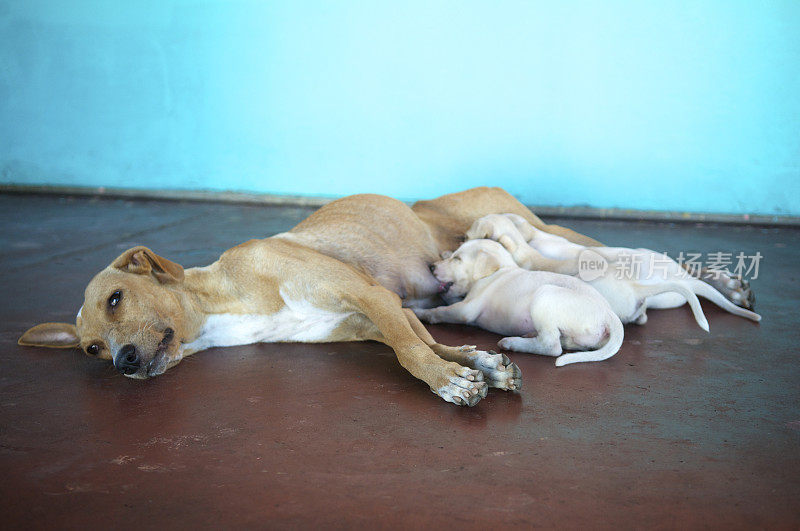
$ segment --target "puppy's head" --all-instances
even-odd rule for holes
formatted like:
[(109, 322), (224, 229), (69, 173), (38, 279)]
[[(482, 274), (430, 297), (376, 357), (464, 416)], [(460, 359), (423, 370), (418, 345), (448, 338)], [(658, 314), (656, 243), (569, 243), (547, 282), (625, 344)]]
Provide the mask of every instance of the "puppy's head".
[(464, 242), (454, 253), (445, 252), (441, 261), (435, 263), (432, 268), (434, 276), (439, 280), (441, 294), (447, 303), (452, 303), (464, 297), (472, 287), (475, 282), (492, 274), (502, 267), (516, 265), (512, 257), (499, 243), (489, 240), (477, 239)]
[(161, 374), (181, 360), (180, 338), (185, 337), (188, 322), (181, 290), (184, 274), (181, 266), (157, 255), (145, 247), (135, 247), (122, 254), (109, 266), (94, 277), (86, 288), (84, 302), (77, 316), (75, 326), (65, 323), (46, 323), (30, 328), (17, 342), (22, 345), (62, 348), (78, 346), (90, 356), (111, 360), (121, 373), (132, 378), (145, 378)]
[[(510, 214), (490, 214), (476, 220), (468, 230), (465, 235), (467, 240), (482, 239), (486, 238), (496, 240), (501, 236), (510, 232), (516, 232), (517, 230), (512, 220), (514, 215)], [(522, 219), (518, 215), (516, 218)]]

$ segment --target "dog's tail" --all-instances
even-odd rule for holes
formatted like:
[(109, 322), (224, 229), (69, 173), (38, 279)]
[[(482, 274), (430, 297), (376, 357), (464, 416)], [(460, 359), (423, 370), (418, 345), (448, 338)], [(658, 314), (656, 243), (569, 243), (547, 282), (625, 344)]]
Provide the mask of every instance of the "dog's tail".
[(747, 310), (736, 305), (726, 298), (723, 294), (707, 283), (692, 277), (689, 281), (693, 292), (709, 300), (721, 308), (735, 315), (741, 316), (756, 322), (761, 321), (761, 316), (754, 312)]
[(556, 359), (555, 364), (558, 367), (578, 362), (601, 361), (610, 358), (618, 352), (622, 344), (624, 336), (624, 328), (622, 323), (618, 316), (609, 310), (608, 314), (609, 328), (609, 338), (605, 345), (597, 350), (563, 354)]
[(686, 298), (689, 304), (696, 321), (701, 328), (707, 332), (709, 331), (709, 325), (695, 292), (678, 282), (666, 282), (662, 283), (650, 285), (636, 284), (636, 291), (639, 296), (644, 298), (658, 295), (664, 293), (675, 292)]

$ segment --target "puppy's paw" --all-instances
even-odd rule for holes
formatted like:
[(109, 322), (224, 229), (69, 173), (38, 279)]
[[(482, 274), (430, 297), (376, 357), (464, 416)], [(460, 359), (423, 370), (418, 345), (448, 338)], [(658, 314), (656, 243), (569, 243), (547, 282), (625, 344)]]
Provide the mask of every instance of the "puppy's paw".
[(700, 279), (709, 284), (722, 294), (733, 303), (748, 310), (752, 310), (755, 302), (755, 293), (751, 290), (749, 282), (745, 280), (740, 276), (732, 277), (725, 273), (721, 272), (712, 272), (704, 269), (701, 273)]
[(418, 317), (420, 321), (424, 321), (428, 323), (434, 324), (440, 322), (436, 318), (436, 312), (433, 311), (433, 308), (429, 309), (417, 308), (411, 308), (411, 311)]
[(519, 390), (522, 388), (522, 373), (518, 366), (514, 363), (504, 354), (499, 354), (493, 351), (487, 351), (476, 350), (474, 346), (466, 346), (461, 348), (469, 348), (466, 365), (483, 373), (484, 379), (489, 387), (512, 391)]
[(446, 401), (459, 405), (474, 406), (483, 398), (487, 395), (488, 388), (487, 384), (483, 380), (483, 373), (480, 371), (461, 366), (455, 363), (448, 363), (449, 366), (444, 377), (446, 383), (435, 389), (431, 388), (434, 393), (438, 395)]
[(516, 345), (515, 340), (517, 338), (511, 337), (505, 337), (498, 341), (498, 347), (504, 350), (515, 350)]

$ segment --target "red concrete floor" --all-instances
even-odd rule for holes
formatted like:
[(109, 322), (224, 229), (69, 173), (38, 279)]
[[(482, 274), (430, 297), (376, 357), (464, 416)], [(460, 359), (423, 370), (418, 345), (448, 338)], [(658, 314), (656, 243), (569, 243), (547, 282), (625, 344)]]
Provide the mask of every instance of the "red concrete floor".
[[(232, 244), (285, 230), (309, 213), (309, 209), (14, 196), (0, 196), (0, 263), (3, 272), (0, 335), (0, 524), (4, 528), (397, 528), (403, 527), (608, 528), (800, 528), (800, 371), (797, 360), (799, 229), (558, 220), (608, 243), (676, 251), (762, 252), (760, 278), (753, 283), (763, 320), (760, 326), (703, 304), (712, 327), (709, 335), (697, 327), (687, 309), (652, 311), (645, 327), (627, 326), (623, 349), (609, 361), (556, 368), (551, 358), (511, 354), (523, 371), (525, 389), (516, 395), (493, 390), (475, 409), (445, 404), (400, 367), (388, 348), (374, 343), (257, 345), (211, 350), (197, 354), (159, 378), (141, 382), (119, 376), (110, 365), (77, 352), (17, 347), (16, 338), (28, 327), (40, 321), (73, 321), (89, 278), (126, 248), (141, 243), (186, 266), (205, 265)], [(497, 336), (467, 326), (431, 326), (441, 342), (492, 347)]]

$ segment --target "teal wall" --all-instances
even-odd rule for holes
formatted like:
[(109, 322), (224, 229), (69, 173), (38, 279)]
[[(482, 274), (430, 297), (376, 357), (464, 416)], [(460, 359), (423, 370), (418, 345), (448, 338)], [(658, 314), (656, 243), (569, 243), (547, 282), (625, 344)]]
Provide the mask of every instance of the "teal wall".
[(227, 190), (334, 196), (369, 191), (405, 198), (429, 197), (483, 183), (504, 186), (528, 204), (800, 215), (800, 1), (678, 1), (664, 0), (575, 2), (525, 1), (360, 1), (0, 0), (0, 181), (4, 183)]

